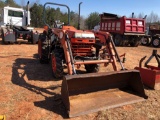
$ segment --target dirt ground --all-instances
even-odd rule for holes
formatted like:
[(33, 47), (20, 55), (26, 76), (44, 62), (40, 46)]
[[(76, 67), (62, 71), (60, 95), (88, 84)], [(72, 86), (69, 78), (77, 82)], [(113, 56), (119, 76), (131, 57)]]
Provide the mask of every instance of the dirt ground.
[[(38, 59), (37, 50), (37, 44), (33, 45), (26, 43), (18, 44), (2, 45), (0, 39), (0, 101), (0, 115), (6, 115), (7, 120), (55, 120), (68, 119), (67, 116), (64, 105), (62, 103), (60, 96), (61, 84), (62, 80), (55, 80), (52, 76), (51, 67), (47, 64), (40, 64)], [(145, 91), (149, 98), (145, 101), (112, 109), (100, 111), (98, 112), (73, 118), (70, 120), (141, 120), (160, 120), (160, 91), (156, 90), (152, 90), (145, 87)], [(119, 54), (126, 53), (126, 63), (124, 64), (127, 69), (132, 69), (136, 66), (138, 66), (139, 60), (147, 54), (147, 59), (151, 54), (154, 47), (137, 46), (139, 47), (117, 47)], [(110, 67), (106, 68), (102, 66), (99, 72), (110, 71)], [(160, 53), (160, 48), (157, 48), (159, 55)], [(155, 60), (151, 61), (155, 66)]]

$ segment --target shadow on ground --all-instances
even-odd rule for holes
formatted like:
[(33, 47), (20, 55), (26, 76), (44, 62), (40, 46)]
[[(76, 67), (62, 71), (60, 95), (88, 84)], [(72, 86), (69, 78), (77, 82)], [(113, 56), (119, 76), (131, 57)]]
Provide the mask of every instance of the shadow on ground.
[[(66, 112), (65, 113), (65, 109), (61, 99), (61, 95), (54, 92), (51, 92), (54, 90), (62, 86), (58, 84), (59, 85), (52, 86), (45, 88), (39, 87), (34, 84), (35, 85), (30, 84), (29, 82), (34, 80), (35, 82), (35, 83), (40, 81), (40, 82), (42, 81), (48, 83), (46, 82), (53, 81), (54, 83), (54, 78), (53, 78), (51, 70), (50, 65), (46, 64), (40, 64), (36, 54), (32, 57), (34, 58), (17, 58), (13, 64), (12, 71), (12, 77), (11, 79), (13, 84), (14, 84), (27, 89), (30, 91), (42, 96), (45, 97), (45, 100), (43, 101), (34, 102), (34, 105), (38, 107), (43, 108), (47, 110), (51, 111), (60, 115), (64, 118), (67, 118), (68, 116)], [(29, 80), (26, 80), (27, 79)], [(48, 97), (49, 96), (51, 97)]]
[(25, 40), (19, 39), (15, 42), (7, 42), (3, 43), (1, 39), (0, 42), (0, 44), (3, 45), (12, 45), (17, 44), (15, 45), (19, 44), (19, 45), (23, 44), (32, 45), (36, 45), (38, 43), (34, 44), (30, 43), (32, 42), (28, 42), (28, 40)]

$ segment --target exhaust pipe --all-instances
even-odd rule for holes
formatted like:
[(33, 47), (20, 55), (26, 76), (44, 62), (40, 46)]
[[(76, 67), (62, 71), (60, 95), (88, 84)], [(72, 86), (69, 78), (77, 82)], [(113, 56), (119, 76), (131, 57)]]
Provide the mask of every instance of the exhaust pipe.
[(134, 18), (134, 12), (132, 12), (132, 18)]
[(81, 1), (79, 4), (79, 10), (78, 23), (78, 28), (76, 29), (80, 30), (80, 6), (82, 3)]
[(143, 19), (146, 19), (147, 15), (145, 15)]
[(27, 3), (27, 11), (29, 11), (29, 0)]

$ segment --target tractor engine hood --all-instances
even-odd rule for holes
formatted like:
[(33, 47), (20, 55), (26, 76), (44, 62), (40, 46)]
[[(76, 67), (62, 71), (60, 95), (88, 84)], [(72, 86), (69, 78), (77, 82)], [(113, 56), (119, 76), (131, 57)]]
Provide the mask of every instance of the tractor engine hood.
[(80, 30), (75, 30), (73, 31), (68, 31), (69, 37), (72, 38), (86, 38), (95, 39), (95, 37), (94, 33)]

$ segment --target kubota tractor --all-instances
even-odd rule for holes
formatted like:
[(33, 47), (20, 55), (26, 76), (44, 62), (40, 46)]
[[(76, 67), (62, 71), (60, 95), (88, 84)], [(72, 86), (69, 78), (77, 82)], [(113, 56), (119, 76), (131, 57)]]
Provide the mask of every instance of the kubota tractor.
[[(139, 72), (135, 70), (126, 70), (123, 65), (119, 57), (112, 39), (112, 37), (109, 33), (100, 31), (96, 32), (92, 31), (78, 30), (72, 26), (69, 25), (70, 21), (70, 8), (66, 5), (48, 2), (44, 4), (44, 12), (43, 16), (45, 25), (45, 29), (43, 33), (39, 36), (38, 47), (39, 59), (41, 63), (48, 63), (51, 61), (52, 70), (55, 78), (63, 78), (61, 92), (62, 100), (67, 110), (70, 118), (72, 117), (97, 111), (103, 109), (111, 108), (136, 102), (145, 100), (143, 98), (147, 98), (144, 91)], [(66, 7), (68, 10), (68, 21), (67, 25), (57, 21), (54, 22), (54, 27), (50, 27), (46, 22), (45, 17), (45, 8), (47, 4), (52, 5), (56, 5)], [(98, 72), (100, 63), (102, 63), (106, 66), (107, 64), (111, 63), (113, 67), (114, 72), (95, 73), (93, 72)], [(87, 72), (86, 74), (77, 74), (75, 66), (79, 67), (82, 65), (84, 65)], [(67, 65), (68, 75), (63, 75), (63, 65)], [(117, 66), (117, 59), (122, 68), (120, 72)]]

